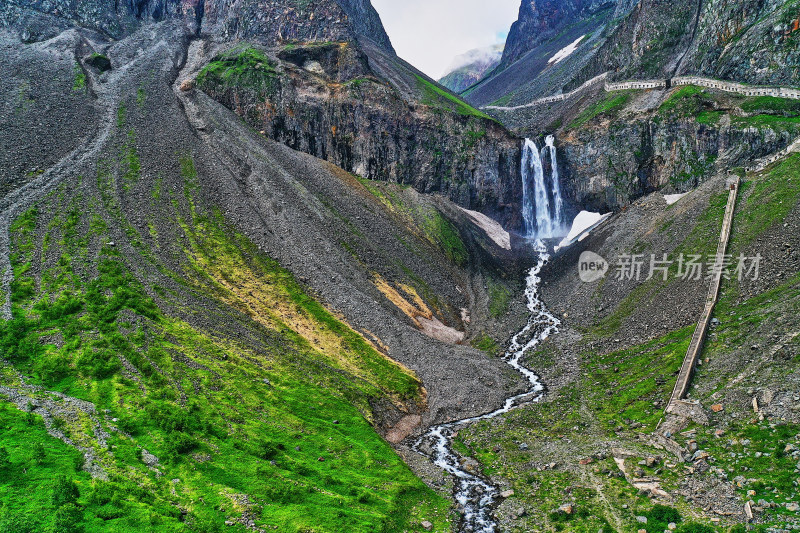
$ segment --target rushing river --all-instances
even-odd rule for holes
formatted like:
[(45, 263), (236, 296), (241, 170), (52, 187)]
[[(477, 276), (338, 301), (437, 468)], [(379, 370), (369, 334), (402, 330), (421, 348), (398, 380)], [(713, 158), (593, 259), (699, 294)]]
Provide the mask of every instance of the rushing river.
[(472, 533), (493, 533), (499, 530), (493, 514), (501, 499), (500, 490), (488, 480), (464, 470), (461, 465), (461, 458), (452, 450), (452, 441), (456, 432), (466, 424), (497, 417), (523, 405), (539, 401), (543, 394), (544, 388), (538, 376), (522, 364), (523, 356), (553, 334), (558, 332), (560, 321), (548, 311), (539, 298), (540, 272), (549, 259), (546, 248), (538, 240), (535, 246), (539, 256), (538, 263), (530, 271), (527, 278), (526, 299), (530, 315), (526, 326), (514, 336), (504, 358), (509, 365), (524, 376), (531, 386), (527, 392), (507, 398), (502, 408), (482, 415), (435, 426), (419, 439), (415, 447), (422, 454), (423, 444), (432, 462), (456, 478), (455, 498), (463, 513), (460, 531)]

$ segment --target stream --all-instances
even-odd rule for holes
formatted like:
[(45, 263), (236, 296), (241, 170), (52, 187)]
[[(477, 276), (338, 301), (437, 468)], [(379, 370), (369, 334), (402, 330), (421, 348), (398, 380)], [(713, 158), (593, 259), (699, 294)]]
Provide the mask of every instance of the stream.
[[(539, 297), (540, 272), (549, 259), (546, 248), (541, 241), (536, 241), (534, 247), (539, 256), (537, 264), (529, 271), (525, 293), (530, 314), (527, 325), (513, 337), (504, 359), (510, 366), (523, 375), (531, 386), (527, 392), (509, 397), (505, 401), (503, 407), (485, 414), (432, 427), (415, 444), (416, 451), (425, 455), (436, 465), (456, 478), (455, 499), (463, 514), (459, 531), (467, 533), (494, 533), (498, 531), (498, 526), (493, 514), (501, 499), (500, 489), (488, 480), (464, 470), (461, 466), (461, 457), (452, 450), (452, 441), (458, 430), (468, 424), (497, 417), (517, 408), (541, 400), (545, 389), (537, 375), (522, 364), (523, 356), (557, 331), (561, 321), (548, 311)], [(431, 452), (427, 453), (422, 451), (423, 444)]]

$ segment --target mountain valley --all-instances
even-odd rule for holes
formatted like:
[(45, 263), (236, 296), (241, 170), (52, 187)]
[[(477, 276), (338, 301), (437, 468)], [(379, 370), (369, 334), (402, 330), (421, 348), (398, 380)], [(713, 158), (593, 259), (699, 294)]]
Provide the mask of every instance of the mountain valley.
[[(800, 529), (800, 85), (800, 3), (787, 1), (524, 0), (501, 55), (461, 66), (463, 78), (437, 82), (399, 56), (369, 0), (216, 0), (115, 2), (13, 0), (0, 4), (0, 177), (0, 532), (377, 532), (782, 532)], [(674, 400), (687, 361), (693, 371), (688, 393)], [(714, 279), (721, 279), (720, 295), (707, 296)], [(698, 358), (686, 357), (702, 332)], [(587, 282), (588, 261), (602, 273)]]

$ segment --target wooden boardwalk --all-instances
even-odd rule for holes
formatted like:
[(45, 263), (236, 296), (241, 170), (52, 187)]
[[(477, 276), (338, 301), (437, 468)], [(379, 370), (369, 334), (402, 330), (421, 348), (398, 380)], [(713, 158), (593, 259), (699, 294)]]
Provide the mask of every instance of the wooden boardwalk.
[(729, 195), (715, 259), (715, 265), (709, 285), (705, 306), (693, 336), (666, 411), (667, 414), (679, 414), (685, 405), (684, 401), (705, 342), (713, 311), (718, 299), (725, 263), (725, 255), (727, 251), (739, 187), (739, 177), (728, 181)]

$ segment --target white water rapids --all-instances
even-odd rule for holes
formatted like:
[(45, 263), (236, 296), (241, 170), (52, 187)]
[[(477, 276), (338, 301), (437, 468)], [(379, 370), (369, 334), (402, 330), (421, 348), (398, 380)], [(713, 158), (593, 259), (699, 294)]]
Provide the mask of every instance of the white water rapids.
[(457, 430), (467, 424), (497, 417), (523, 405), (539, 401), (543, 394), (544, 388), (538, 376), (522, 364), (523, 356), (551, 335), (558, 332), (559, 320), (549, 312), (539, 298), (540, 272), (549, 259), (545, 246), (538, 240), (535, 245), (539, 256), (538, 263), (530, 271), (527, 278), (526, 299), (530, 315), (526, 326), (514, 336), (504, 357), (507, 363), (524, 376), (531, 386), (527, 392), (507, 398), (502, 408), (485, 414), (433, 427), (416, 442), (415, 449), (421, 453), (421, 445), (426, 444), (431, 451), (428, 455), (432, 462), (456, 478), (455, 498), (464, 513), (459, 531), (466, 533), (497, 533), (497, 523), (492, 515), (501, 497), (499, 489), (489, 481), (462, 469), (460, 458), (452, 449), (452, 441)]

